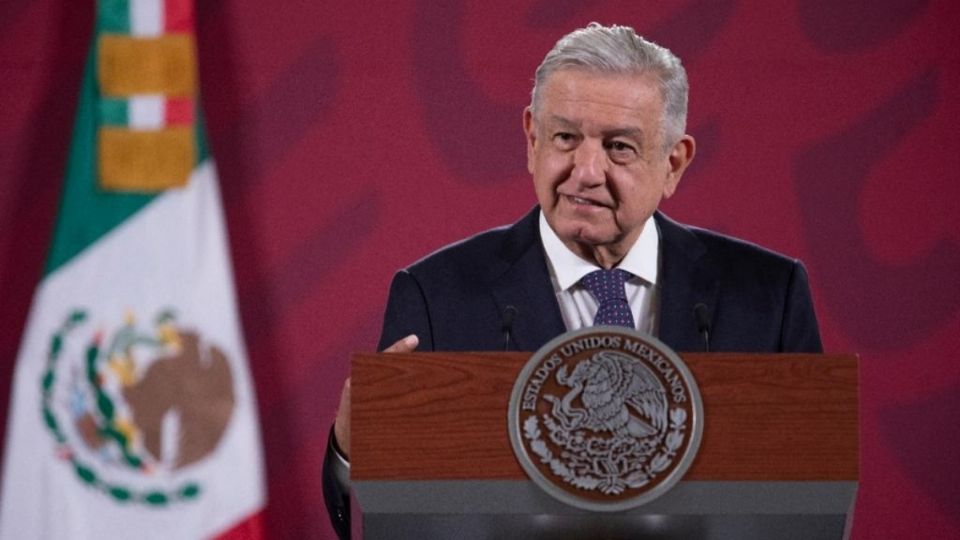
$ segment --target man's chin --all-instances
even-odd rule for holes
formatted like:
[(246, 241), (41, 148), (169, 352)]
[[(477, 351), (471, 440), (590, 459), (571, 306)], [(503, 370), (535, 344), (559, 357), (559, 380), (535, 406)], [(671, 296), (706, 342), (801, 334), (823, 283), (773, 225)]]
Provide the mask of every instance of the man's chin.
[(590, 249), (615, 243), (619, 237), (618, 232), (606, 230), (603, 228), (581, 225), (570, 225), (561, 231), (557, 231), (558, 236), (567, 244), (574, 243)]

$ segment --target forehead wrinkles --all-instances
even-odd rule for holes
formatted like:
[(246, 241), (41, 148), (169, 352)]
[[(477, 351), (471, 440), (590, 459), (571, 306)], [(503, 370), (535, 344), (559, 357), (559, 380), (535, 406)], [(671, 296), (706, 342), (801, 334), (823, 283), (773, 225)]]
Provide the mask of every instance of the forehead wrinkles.
[(571, 91), (567, 89), (557, 91), (555, 95), (547, 96), (545, 109), (552, 108), (568, 109), (572, 107), (597, 109), (597, 112), (611, 112), (617, 114), (637, 115), (644, 111), (651, 109), (659, 109), (660, 99), (652, 100), (642, 92), (617, 92), (600, 90), (587, 92), (577, 90)]
[(628, 84), (632, 81), (620, 79), (610, 84), (592, 84), (588, 81), (553, 80), (558, 84), (552, 84), (545, 90), (540, 109), (533, 112), (542, 121), (558, 120), (576, 126), (596, 124), (605, 129), (640, 129), (651, 123), (658, 123), (663, 113), (662, 101), (657, 94), (638, 84)]

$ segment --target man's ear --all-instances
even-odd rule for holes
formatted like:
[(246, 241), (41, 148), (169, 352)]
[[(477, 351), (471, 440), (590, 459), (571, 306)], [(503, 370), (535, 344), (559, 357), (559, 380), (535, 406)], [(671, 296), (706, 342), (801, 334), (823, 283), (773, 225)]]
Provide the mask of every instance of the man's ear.
[(533, 173), (535, 160), (534, 159), (536, 139), (536, 128), (533, 113), (529, 106), (523, 110), (523, 128), (527, 144), (527, 162), (528, 172)]
[(664, 185), (663, 196), (665, 199), (671, 197), (675, 191), (685, 170), (693, 160), (696, 146), (694, 138), (689, 135), (684, 135), (675, 144), (671, 149), (667, 157), (669, 168), (667, 172), (667, 177)]

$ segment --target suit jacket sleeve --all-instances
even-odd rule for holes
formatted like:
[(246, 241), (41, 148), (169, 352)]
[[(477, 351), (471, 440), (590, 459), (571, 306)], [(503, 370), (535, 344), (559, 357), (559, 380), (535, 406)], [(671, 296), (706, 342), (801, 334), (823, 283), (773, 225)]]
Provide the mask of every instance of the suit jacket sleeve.
[(323, 463), (322, 474), (322, 489), (325, 505), (331, 524), (339, 539), (345, 540), (351, 538), (350, 523), (350, 487), (348, 479), (349, 471), (340, 461), (341, 457), (337, 455), (339, 451), (335, 441), (334, 431), (332, 427), (328, 436), (327, 447)]
[(416, 334), (419, 339), (418, 351), (430, 351), (434, 349), (434, 344), (430, 315), (422, 288), (413, 274), (406, 270), (400, 270), (395, 274), (390, 288), (378, 350), (382, 351), (400, 339), (411, 334)]
[(795, 261), (792, 274), (789, 281), (781, 333), (781, 352), (821, 353), (823, 350), (806, 271), (801, 261)]

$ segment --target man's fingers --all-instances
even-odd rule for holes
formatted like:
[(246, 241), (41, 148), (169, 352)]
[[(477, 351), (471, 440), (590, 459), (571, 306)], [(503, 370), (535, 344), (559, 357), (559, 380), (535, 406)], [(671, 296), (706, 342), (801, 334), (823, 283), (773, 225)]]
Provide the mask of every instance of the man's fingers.
[[(350, 448), (350, 409), (351, 381), (348, 377), (344, 383), (334, 426), (334, 433), (337, 445), (343, 453), (349, 456)], [(418, 346), (419, 340), (416, 335), (411, 334), (399, 340), (386, 349), (384, 352), (397, 353), (403, 353), (412, 352)]]
[(419, 343), (419, 339), (414, 333), (399, 340), (384, 350), (384, 352), (393, 353), (406, 353), (414, 351)]
[(345, 456), (349, 456), (350, 448), (350, 399), (351, 389), (350, 378), (347, 378), (344, 383), (334, 426), (334, 432), (337, 445), (343, 452)]

